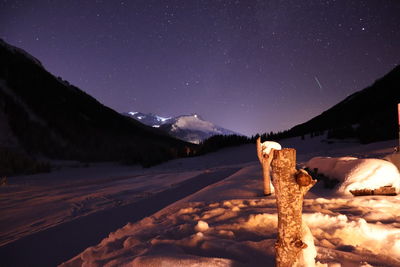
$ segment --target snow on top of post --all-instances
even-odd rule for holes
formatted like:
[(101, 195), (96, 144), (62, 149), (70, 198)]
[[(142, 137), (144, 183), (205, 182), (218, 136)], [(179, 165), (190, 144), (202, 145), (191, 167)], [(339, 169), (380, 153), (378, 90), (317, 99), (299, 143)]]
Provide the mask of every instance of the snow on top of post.
[(272, 141), (266, 141), (261, 144), (262, 149), (262, 153), (265, 154), (270, 154), (271, 150), (271, 149), (280, 150), (282, 149), (281, 145), (279, 143)]

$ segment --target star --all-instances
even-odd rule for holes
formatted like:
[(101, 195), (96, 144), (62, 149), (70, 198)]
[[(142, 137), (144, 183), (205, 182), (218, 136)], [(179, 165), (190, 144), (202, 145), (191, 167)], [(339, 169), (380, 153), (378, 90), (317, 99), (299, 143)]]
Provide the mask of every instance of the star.
[[(11, 44), (19, 46), (40, 60), (48, 71), (89, 93), (103, 103), (120, 112), (129, 112), (132, 108), (132, 99), (136, 98), (139, 111), (160, 112), (167, 115), (181, 115), (195, 112), (191, 103), (197, 102), (196, 111), (210, 120), (224, 121), (225, 126), (246, 134), (278, 129), (281, 121), (293, 126), (309, 119), (335, 104), (344, 96), (361, 89), (391, 70), (400, 56), (400, 51), (396, 45), (400, 42), (400, 21), (398, 1), (348, 1), (318, 0), (300, 1), (294, 5), (289, 1), (247, 1), (243, 0), (223, 1), (208, 0), (196, 1), (100, 1), (68, 1), (36, 1), (34, 5), (22, 5), (21, 0), (6, 0), (0, 10), (1, 23), (0, 37)], [(245, 116), (239, 111), (244, 103), (251, 112)], [(321, 94), (314, 94), (323, 88), (325, 94), (321, 107)], [(298, 108), (309, 105), (312, 112)], [(109, 92), (112, 88), (112, 100)]]

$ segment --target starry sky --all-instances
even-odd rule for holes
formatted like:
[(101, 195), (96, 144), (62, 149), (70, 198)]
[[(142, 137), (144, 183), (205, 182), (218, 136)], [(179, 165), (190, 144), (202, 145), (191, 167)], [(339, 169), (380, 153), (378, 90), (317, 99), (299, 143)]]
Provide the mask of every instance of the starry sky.
[(138, 111), (166, 116), (172, 116), (197, 113), (205, 119), (223, 127), (248, 135), (258, 133), (288, 129), (321, 113), (354, 92), (365, 88), (400, 63), (400, 0), (366, 0), (362, 1), (344, 0), (266, 0), (262, 1), (250, 0), (138, 0), (134, 1), (68, 0), (47, 1), (31, 0), (0, 0), (0, 37), (11, 44), (22, 48), (40, 60), (47, 70), (77, 86), (103, 103), (119, 112)]

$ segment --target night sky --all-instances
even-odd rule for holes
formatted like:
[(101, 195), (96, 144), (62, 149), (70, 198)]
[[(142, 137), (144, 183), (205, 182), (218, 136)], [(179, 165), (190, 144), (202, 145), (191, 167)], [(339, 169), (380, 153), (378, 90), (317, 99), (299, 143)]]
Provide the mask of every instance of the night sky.
[(70, 82), (96, 98), (102, 103), (120, 112), (137, 111), (154, 113), (164, 116), (171, 116), (196, 113), (206, 119), (223, 127), (248, 135), (260, 132), (283, 130), (310, 119), (343, 99), (350, 94), (365, 87), (394, 68), (400, 61), (400, 0), (367, 0), (363, 1), (339, 0), (317, 1), (313, 0), (229, 1), (162, 0), (122, 1), (35, 1), (1, 1), (0, 3), (0, 38), (27, 51), (39, 59), (48, 71)]

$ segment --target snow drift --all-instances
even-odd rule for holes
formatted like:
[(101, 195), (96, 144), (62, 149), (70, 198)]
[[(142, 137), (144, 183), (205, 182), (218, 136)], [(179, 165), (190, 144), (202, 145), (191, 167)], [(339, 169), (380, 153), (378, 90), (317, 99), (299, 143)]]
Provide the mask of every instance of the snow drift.
[(340, 157), (336, 158), (326, 157), (314, 157), (306, 163), (306, 167), (312, 170), (318, 169), (318, 172), (332, 179), (336, 179), (341, 183), (337, 190), (338, 193), (346, 194), (350, 194), (350, 190), (371, 189), (376, 189), (385, 186), (391, 186), (396, 188), (396, 191), (399, 191), (400, 183), (400, 175), (398, 170), (395, 165), (387, 161), (379, 159), (360, 159), (353, 157)]

